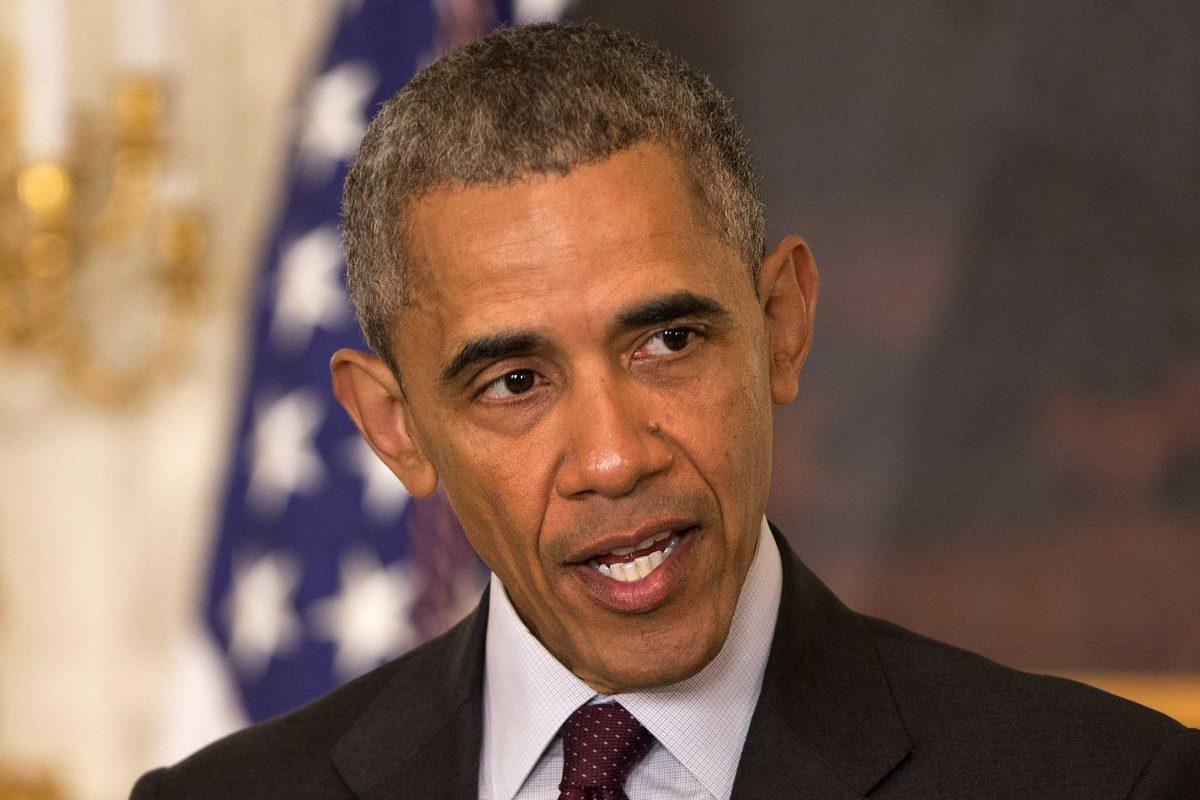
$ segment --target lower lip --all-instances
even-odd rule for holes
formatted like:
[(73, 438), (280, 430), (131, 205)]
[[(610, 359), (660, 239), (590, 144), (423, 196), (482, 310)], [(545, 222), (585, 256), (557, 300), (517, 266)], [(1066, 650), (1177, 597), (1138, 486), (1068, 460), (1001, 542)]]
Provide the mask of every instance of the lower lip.
[(626, 583), (605, 575), (586, 563), (575, 565), (574, 569), (588, 592), (599, 604), (617, 612), (631, 614), (649, 612), (664, 603), (676, 586), (681, 582), (689, 564), (698, 529), (692, 527), (681, 537), (672, 552), (659, 567), (640, 580)]

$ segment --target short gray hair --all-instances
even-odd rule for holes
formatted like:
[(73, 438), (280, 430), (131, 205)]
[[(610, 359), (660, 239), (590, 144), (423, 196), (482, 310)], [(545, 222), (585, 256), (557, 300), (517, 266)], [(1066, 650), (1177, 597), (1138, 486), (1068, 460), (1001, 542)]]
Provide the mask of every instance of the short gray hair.
[(757, 292), (757, 268), (763, 253), (763, 212), (744, 139), (728, 101), (711, 82), (681, 60), (625, 32), (588, 25), (546, 24), (501, 29), (461, 46), (426, 67), (383, 106), (368, 127), (345, 182), (343, 210), (348, 290), (366, 341), (400, 378), (389, 335), (398, 311), (413, 300), (413, 256), (406, 250), (407, 213), (413, 201), (436, 189), (516, 181), (533, 174), (566, 173), (578, 165), (596, 162), (641, 142), (661, 144), (680, 154), (706, 224), (743, 259)]

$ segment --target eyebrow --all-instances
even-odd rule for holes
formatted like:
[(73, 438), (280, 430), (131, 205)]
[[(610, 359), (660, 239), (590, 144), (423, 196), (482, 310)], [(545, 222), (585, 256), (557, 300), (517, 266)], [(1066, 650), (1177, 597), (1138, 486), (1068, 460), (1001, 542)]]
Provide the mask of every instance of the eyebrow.
[[(610, 338), (630, 330), (663, 325), (685, 317), (727, 320), (732, 318), (731, 312), (715, 299), (684, 290), (649, 298), (619, 312), (608, 332)], [(492, 333), (470, 340), (461, 347), (441, 373), (440, 382), (444, 385), (451, 384), (469, 369), (475, 366), (551, 348), (551, 343), (546, 337), (536, 332), (518, 330)]]
[(610, 332), (610, 336), (634, 329), (663, 325), (685, 317), (697, 317), (718, 320), (727, 320), (732, 318), (731, 313), (717, 300), (688, 291), (683, 290), (651, 298), (619, 312)]
[(547, 346), (549, 341), (539, 334), (521, 331), (491, 333), (465, 343), (443, 371), (440, 380), (443, 385), (451, 384), (464, 372), (474, 366), (532, 352)]

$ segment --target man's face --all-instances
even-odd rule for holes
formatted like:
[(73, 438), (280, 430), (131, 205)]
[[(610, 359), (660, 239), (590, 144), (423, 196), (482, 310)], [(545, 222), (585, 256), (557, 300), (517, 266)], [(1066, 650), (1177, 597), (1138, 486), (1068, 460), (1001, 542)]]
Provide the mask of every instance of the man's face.
[(679, 159), (664, 147), (641, 145), (570, 173), (429, 195), (413, 206), (409, 242), (420, 269), (417, 301), (399, 319), (393, 344), (406, 389), (408, 433), (435, 470), (474, 548), (500, 579), (526, 625), (561, 662), (599, 691), (611, 692), (675, 682), (698, 672), (722, 647), (752, 557), (767, 496), (771, 463), (771, 388), (768, 326), (742, 261), (701, 222)]

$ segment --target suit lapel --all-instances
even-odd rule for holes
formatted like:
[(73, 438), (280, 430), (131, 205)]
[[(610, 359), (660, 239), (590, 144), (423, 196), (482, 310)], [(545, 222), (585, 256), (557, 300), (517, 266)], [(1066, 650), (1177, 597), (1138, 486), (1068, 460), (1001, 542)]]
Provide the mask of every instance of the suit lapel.
[(330, 753), (338, 772), (356, 796), (368, 800), (418, 797), (433, 800), (456, 800), (476, 797), (482, 729), (482, 694), (485, 638), (488, 612), (488, 596), (486, 592), (475, 611), (446, 634), (405, 657), (388, 685), (357, 719)]
[(772, 526), (781, 553), (783, 584), (779, 613), (760, 697), (750, 727), (732, 793), (735, 800), (781, 796), (844, 798), (863, 797), (904, 760), (913, 747), (893, 700), (873, 643), (858, 617), (846, 607), (798, 560), (779, 531)]
[[(860, 798), (870, 791), (904, 760), (913, 747), (895, 705), (871, 639), (857, 616), (847, 608), (798, 560), (780, 533), (772, 526), (781, 554), (783, 585), (779, 612), (760, 697), (754, 713), (733, 788), (733, 800), (780, 797)], [(356, 796), (366, 800), (405, 797), (451, 800), (476, 798), (482, 729), (482, 690), (488, 599), (486, 592), (476, 611), (448, 633), (403, 659), (388, 685), (347, 731), (330, 754), (339, 773)]]

